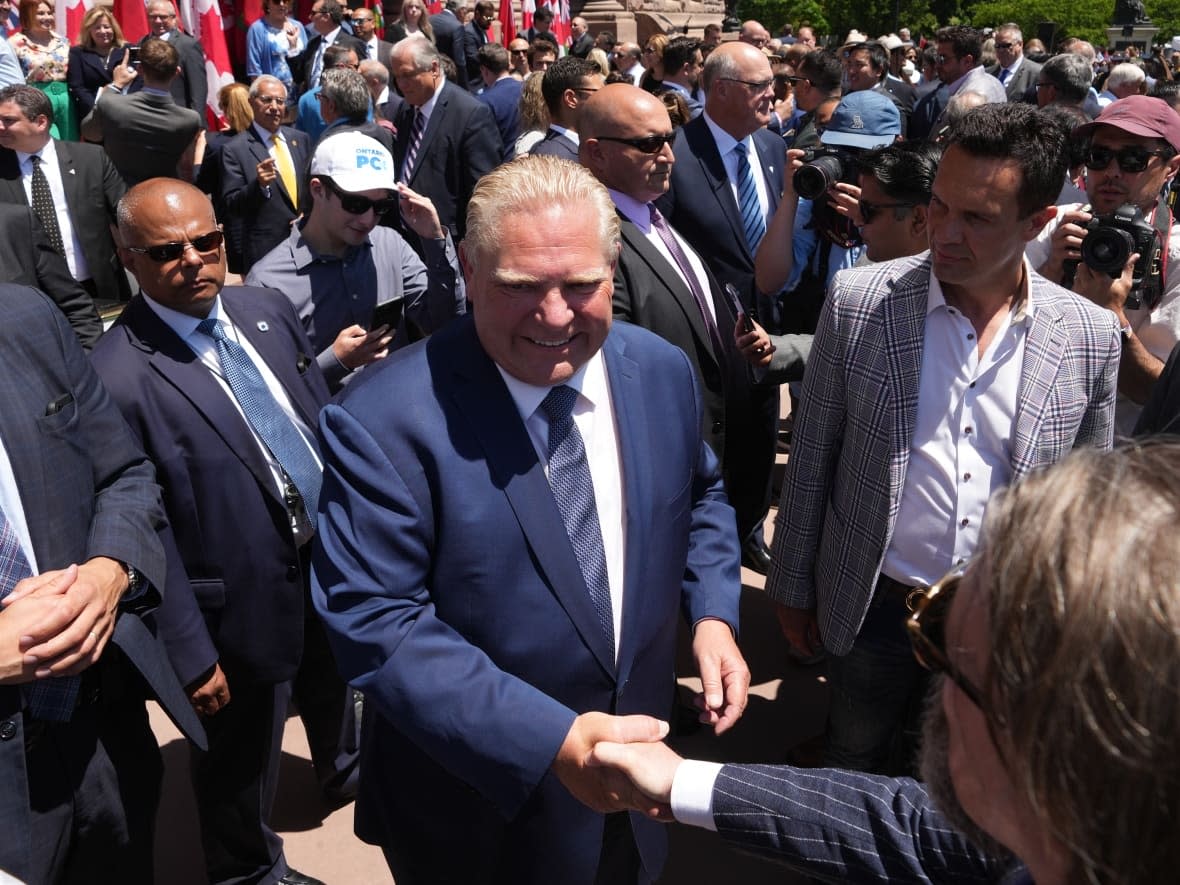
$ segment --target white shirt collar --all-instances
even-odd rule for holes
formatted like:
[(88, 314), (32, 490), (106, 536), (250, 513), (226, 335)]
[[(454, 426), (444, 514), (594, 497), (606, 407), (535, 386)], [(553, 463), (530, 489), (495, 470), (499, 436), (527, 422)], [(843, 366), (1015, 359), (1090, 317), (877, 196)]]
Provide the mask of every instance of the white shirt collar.
[[(36, 155), (40, 156), (43, 163), (48, 165), (57, 163), (56, 152), (54, 140), (50, 138), (45, 145)], [(29, 162), (29, 158), (35, 155), (21, 151), (16, 151), (19, 163), (23, 173)]]
[[(602, 403), (608, 395), (607, 379), (605, 365), (599, 350), (563, 384), (576, 390), (594, 405)], [(504, 381), (523, 421), (528, 421), (537, 410), (552, 387), (530, 385), (511, 375), (497, 364), (496, 367)]]
[[(1020, 301), (1015, 307), (1012, 318), (1012, 323), (1018, 323), (1032, 316), (1034, 309), (1031, 281), (1032, 268), (1026, 256), (1022, 259), (1023, 267), (1022, 291)], [(927, 317), (940, 307), (948, 307), (941, 285), (932, 270), (930, 277), (927, 300), (926, 313)]]
[[(168, 307), (156, 301), (147, 293), (142, 292), (145, 302), (156, 315), (186, 343), (192, 335), (197, 334), (197, 327), (204, 319), (192, 316)], [(223, 325), (232, 329), (233, 325), (222, 309), (219, 294), (215, 299), (207, 317), (221, 321)]]
[(702, 115), (713, 137), (719, 152), (723, 158), (734, 150), (737, 144), (744, 142), (747, 146), (748, 156), (755, 156), (752, 135), (740, 140), (736, 139), (712, 120), (707, 111), (703, 111)]

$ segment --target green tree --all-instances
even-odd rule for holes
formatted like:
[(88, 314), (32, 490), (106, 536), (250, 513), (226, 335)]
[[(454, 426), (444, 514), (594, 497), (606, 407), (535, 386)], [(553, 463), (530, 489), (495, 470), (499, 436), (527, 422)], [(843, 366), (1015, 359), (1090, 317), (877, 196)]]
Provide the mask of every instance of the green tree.
[(830, 26), (823, 7), (815, 0), (802, 0), (795, 2), (788, 0), (740, 0), (737, 6), (737, 17), (743, 21), (752, 19), (760, 22), (776, 35), (783, 24), (790, 23), (797, 30), (800, 25), (807, 24), (814, 28), (817, 34), (826, 34)]
[[(1027, 41), (1034, 34), (1039, 23), (1049, 21), (1057, 24), (1056, 38), (1060, 40), (1066, 37), (1080, 37), (1101, 48), (1107, 45), (1106, 29), (1113, 18), (1115, 0), (981, 0), (966, 6), (965, 17), (974, 27), (993, 27), (1010, 20), (1020, 25)], [(1180, 0), (1146, 0), (1147, 12), (1160, 31), (1156, 38), (1157, 42), (1168, 42), (1173, 35), (1180, 34)]]

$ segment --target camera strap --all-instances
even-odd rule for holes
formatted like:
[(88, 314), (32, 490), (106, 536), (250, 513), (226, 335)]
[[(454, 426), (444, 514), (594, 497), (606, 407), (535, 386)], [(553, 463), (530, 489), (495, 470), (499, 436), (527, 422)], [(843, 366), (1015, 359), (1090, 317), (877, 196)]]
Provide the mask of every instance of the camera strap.
[(1167, 275), (1172, 216), (1167, 196), (1161, 195), (1158, 199), (1152, 218), (1153, 225), (1156, 231), (1156, 254), (1150, 262), (1142, 290), (1143, 300), (1148, 309), (1153, 309), (1161, 300)]

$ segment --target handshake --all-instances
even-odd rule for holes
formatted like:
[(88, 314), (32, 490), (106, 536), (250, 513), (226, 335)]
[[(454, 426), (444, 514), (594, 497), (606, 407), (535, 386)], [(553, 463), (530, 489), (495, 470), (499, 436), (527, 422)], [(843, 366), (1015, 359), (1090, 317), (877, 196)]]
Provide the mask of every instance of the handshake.
[(599, 812), (635, 811), (661, 821), (673, 821), (671, 809), (672, 782), (682, 758), (662, 742), (670, 730), (666, 722), (642, 715), (620, 716), (592, 712), (578, 716), (566, 737), (553, 763), (553, 771), (571, 793), (585, 804)]

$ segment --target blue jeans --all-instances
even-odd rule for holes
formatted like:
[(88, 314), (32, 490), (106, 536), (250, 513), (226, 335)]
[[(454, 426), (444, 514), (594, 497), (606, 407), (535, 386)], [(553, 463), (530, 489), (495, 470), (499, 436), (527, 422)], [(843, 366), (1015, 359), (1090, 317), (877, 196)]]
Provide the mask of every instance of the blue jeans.
[(827, 766), (876, 773), (909, 774), (913, 768), (918, 736), (916, 726), (928, 682), (928, 674), (916, 661), (903, 624), (909, 612), (897, 593), (882, 593), (875, 598), (851, 651), (843, 657), (829, 656), (830, 699), (827, 748), (824, 761)]

